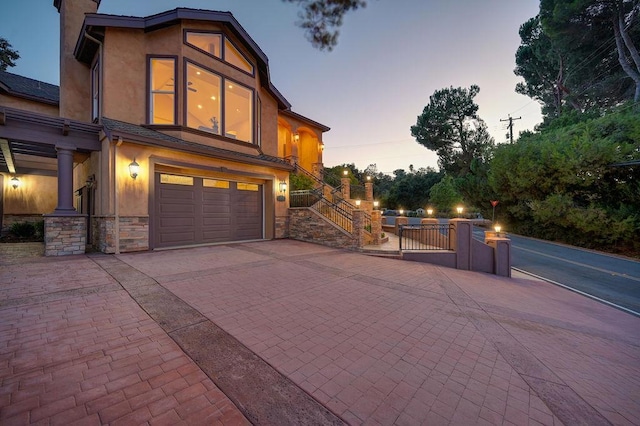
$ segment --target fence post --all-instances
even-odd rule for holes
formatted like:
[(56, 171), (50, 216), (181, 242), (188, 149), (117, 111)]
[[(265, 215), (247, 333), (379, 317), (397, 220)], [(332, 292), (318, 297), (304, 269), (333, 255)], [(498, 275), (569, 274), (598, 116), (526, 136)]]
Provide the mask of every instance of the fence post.
[(497, 237), (491, 237), (486, 239), (486, 243), (494, 249), (494, 273), (499, 276), (511, 277), (511, 240), (507, 238)]
[(456, 251), (456, 268), (463, 270), (471, 270), (472, 264), (472, 224), (470, 220), (464, 219), (451, 219), (450, 223), (453, 227), (455, 235), (450, 240), (451, 244), (455, 244), (450, 247)]
[(350, 200), (350, 179), (347, 177), (342, 177), (341, 180), (341, 189), (342, 195), (345, 200)]
[(402, 241), (403, 225), (400, 225), (399, 228), (397, 223), (396, 225), (397, 231), (396, 233), (399, 237), (399, 249), (401, 253), (402, 251)]
[(378, 210), (373, 210), (371, 213), (371, 226), (372, 244), (375, 245), (380, 245), (381, 241), (382, 226), (381, 217), (381, 212)]

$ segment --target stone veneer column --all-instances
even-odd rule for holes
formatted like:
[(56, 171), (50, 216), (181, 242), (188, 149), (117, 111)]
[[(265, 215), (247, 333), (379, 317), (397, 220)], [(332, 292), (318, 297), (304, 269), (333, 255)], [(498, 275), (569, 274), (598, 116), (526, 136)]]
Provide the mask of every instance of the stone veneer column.
[(381, 245), (382, 223), (381, 217), (382, 218), (380, 210), (373, 210), (371, 213), (371, 225), (372, 245)]
[(345, 200), (350, 200), (350, 181), (349, 177), (342, 177), (341, 180), (341, 189), (342, 195)]
[(58, 256), (80, 254), (84, 254), (86, 246), (86, 216), (78, 214), (71, 216), (45, 215), (45, 256)]
[(353, 225), (352, 234), (355, 240), (356, 248), (363, 247), (365, 242), (364, 217), (364, 210), (353, 210), (352, 214), (353, 220)]
[(365, 182), (365, 200), (371, 202), (373, 202), (373, 182), (367, 181), (369, 182)]

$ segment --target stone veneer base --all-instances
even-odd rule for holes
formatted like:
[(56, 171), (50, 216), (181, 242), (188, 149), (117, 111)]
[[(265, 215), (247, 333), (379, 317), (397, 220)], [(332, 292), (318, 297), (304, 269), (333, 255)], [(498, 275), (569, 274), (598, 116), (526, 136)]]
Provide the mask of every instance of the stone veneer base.
[(78, 214), (70, 216), (44, 215), (45, 231), (45, 256), (58, 256), (84, 254), (86, 246), (86, 226), (87, 216)]

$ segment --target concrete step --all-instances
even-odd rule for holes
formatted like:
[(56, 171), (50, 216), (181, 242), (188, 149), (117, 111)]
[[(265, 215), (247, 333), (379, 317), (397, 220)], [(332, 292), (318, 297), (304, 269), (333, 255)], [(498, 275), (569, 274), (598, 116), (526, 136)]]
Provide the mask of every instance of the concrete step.
[(362, 248), (357, 251), (363, 254), (371, 256), (400, 259), (403, 258), (399, 250), (382, 250), (368, 249)]

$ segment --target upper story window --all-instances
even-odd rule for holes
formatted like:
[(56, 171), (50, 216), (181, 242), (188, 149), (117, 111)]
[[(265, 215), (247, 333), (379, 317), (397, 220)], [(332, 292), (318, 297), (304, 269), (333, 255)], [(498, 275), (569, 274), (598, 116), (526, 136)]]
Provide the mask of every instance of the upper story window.
[(193, 128), (224, 136), (246, 142), (253, 143), (253, 123), (254, 111), (253, 90), (187, 61), (186, 68), (186, 79), (185, 83), (186, 103), (185, 113), (187, 126)]
[(176, 103), (175, 80), (175, 76), (176, 62), (175, 58), (150, 58), (150, 77), (149, 124), (175, 124), (176, 120), (175, 107)]
[(246, 57), (235, 46), (227, 37), (219, 33), (214, 33), (192, 32), (188, 31), (186, 34), (186, 43), (212, 56), (222, 60), (243, 71), (252, 75), (254, 72), (254, 67)]

